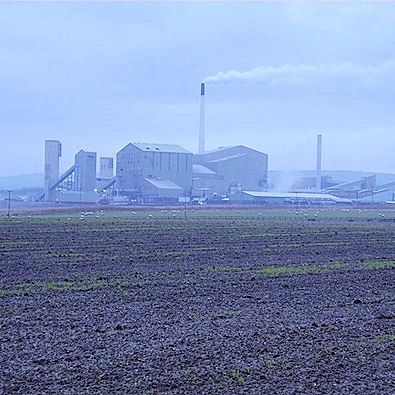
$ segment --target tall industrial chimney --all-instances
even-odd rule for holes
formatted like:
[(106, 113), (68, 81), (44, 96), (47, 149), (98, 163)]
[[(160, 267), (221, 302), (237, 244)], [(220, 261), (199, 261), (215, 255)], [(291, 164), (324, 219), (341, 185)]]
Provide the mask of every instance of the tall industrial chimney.
[(321, 161), (322, 141), (322, 135), (318, 135), (317, 138), (317, 154), (316, 173), (316, 188), (317, 190), (321, 190), (322, 189), (321, 180)]
[(205, 83), (201, 83), (201, 91), (200, 112), (200, 117), (199, 138), (199, 143), (198, 152), (199, 154), (204, 153), (205, 149), (205, 119)]

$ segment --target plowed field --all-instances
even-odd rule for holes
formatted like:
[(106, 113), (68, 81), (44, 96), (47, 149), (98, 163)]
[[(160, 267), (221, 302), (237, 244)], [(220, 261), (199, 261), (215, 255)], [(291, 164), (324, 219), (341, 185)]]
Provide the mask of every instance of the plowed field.
[(0, 393), (43, 394), (378, 394), (390, 394), (394, 388), (394, 321), (395, 209), (329, 209), (284, 209), (187, 211), (174, 210), (127, 212), (60, 213), (52, 215), (20, 215), (14, 218), (0, 218)]

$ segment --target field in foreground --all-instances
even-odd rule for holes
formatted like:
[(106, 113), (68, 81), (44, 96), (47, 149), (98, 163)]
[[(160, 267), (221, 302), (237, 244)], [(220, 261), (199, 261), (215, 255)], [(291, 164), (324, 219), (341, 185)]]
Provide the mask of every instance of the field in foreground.
[(117, 394), (276, 394), (340, 393), (389, 394), (393, 390), (394, 310), (394, 276), (395, 254), (394, 230), (395, 210), (313, 209), (279, 209), (277, 210), (189, 211), (186, 219), (182, 211), (119, 212), (113, 213), (38, 215), (0, 219), (0, 393), (45, 394)]

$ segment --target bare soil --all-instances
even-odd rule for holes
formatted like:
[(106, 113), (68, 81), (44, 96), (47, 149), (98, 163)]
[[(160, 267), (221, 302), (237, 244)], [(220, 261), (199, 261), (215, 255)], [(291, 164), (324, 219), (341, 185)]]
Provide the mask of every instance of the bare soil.
[(187, 211), (163, 208), (159, 211), (70, 213), (23, 215), (13, 218), (0, 218), (0, 393), (9, 394), (369, 394), (388, 394), (394, 391), (394, 276), (395, 254), (394, 229), (395, 209), (280, 209)]

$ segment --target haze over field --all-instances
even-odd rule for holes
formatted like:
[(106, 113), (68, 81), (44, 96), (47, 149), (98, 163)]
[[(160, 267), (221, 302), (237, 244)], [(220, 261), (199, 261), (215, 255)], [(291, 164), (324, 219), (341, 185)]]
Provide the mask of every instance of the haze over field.
[[(0, 191), (10, 189), (17, 190), (25, 188), (42, 188), (44, 176), (42, 173), (35, 173), (33, 174), (26, 174), (14, 176), (0, 176)], [(279, 182), (289, 188), (295, 181), (301, 177), (311, 177), (315, 176), (315, 171), (311, 170), (281, 171), (269, 171), (268, 173), (269, 181), (274, 184), (273, 187)], [(347, 181), (351, 181), (372, 175), (372, 173), (360, 171), (324, 170), (322, 173), (323, 176), (329, 176), (335, 179)], [(377, 184), (383, 184), (391, 182), (395, 179), (395, 174), (383, 173), (377, 173), (376, 176)]]
[(395, 93), (395, 5), (365, 3), (325, 4), (303, 3), (233, 3), (64, 3), (28, 4), (2, 3), (0, 22), (0, 127), (1, 135), (0, 176), (43, 172), (44, 138), (54, 138), (63, 141), (62, 171), (73, 163), (75, 153), (80, 149), (97, 151), (99, 156), (112, 156), (130, 141), (177, 143), (194, 152), (197, 148), (199, 111), (199, 83), (208, 78), (206, 105), (206, 141), (208, 149), (226, 145), (243, 144), (269, 154), (269, 169), (314, 169), (316, 135), (323, 134), (323, 168), (395, 173), (395, 117), (393, 105)]

